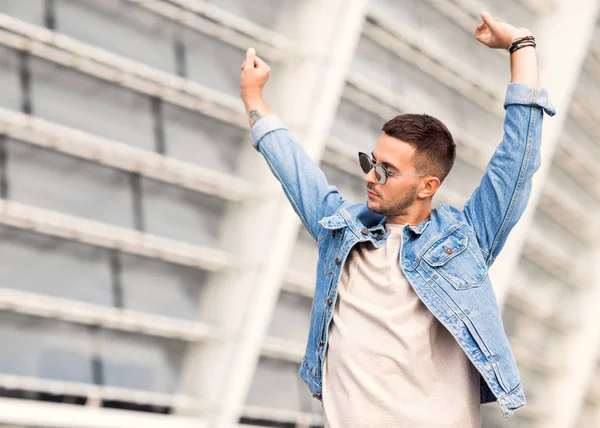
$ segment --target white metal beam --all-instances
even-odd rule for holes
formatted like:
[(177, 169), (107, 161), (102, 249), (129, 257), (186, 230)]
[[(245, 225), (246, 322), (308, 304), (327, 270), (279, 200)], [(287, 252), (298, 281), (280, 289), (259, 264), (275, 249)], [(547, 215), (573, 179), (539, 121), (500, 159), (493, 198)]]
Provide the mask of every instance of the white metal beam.
[(202, 247), (184, 242), (166, 238), (79, 217), (65, 214), (12, 201), (0, 199), (0, 224), (25, 230), (32, 231), (54, 237), (66, 239), (100, 247), (120, 250), (128, 253), (167, 261), (214, 272), (223, 270), (244, 269), (241, 261), (234, 258), (230, 253), (217, 249)]
[(11, 390), (23, 391), (30, 394), (43, 393), (57, 396), (80, 397), (85, 398), (87, 407), (100, 407), (102, 401), (116, 401), (145, 406), (165, 407), (179, 409), (185, 409), (198, 415), (206, 410), (201, 401), (190, 397), (149, 391), (109, 386), (39, 378), (29, 377), (0, 373), (0, 388)]
[(48, 319), (55, 319), (71, 323), (90, 326), (97, 326), (108, 329), (193, 342), (224, 337), (224, 333), (207, 324), (139, 312), (126, 309), (104, 306), (60, 298), (4, 288), (0, 288), (0, 310)]
[(45, 428), (163, 428), (203, 428), (208, 426), (203, 419), (170, 415), (151, 414), (121, 410), (73, 405), (4, 398), (0, 398), (0, 422), (23, 426)]
[(28, 52), (35, 56), (98, 78), (150, 96), (158, 96), (169, 102), (194, 111), (198, 111), (205, 115), (242, 128), (246, 127), (246, 119), (238, 99), (206, 87), (196, 82), (165, 72), (94, 46), (32, 24), (27, 23), (5, 14), (0, 14), (0, 44), (15, 49)]
[(127, 0), (159, 15), (202, 33), (209, 35), (244, 50), (251, 44), (266, 58), (275, 61), (280, 61), (286, 59), (292, 59), (300, 53), (301, 46), (289, 40), (282, 35), (226, 11), (211, 3), (201, 0), (173, 0), (169, 2), (161, 0)]
[(170, 184), (218, 197), (225, 200), (235, 202), (260, 195), (249, 182), (223, 173), (205, 168), (174, 158), (134, 147), (128, 144), (111, 140), (11, 110), (0, 108), (0, 134), (38, 146), (128, 172), (132, 172)]
[(445, 85), (453, 89), (465, 97), (480, 105), (495, 116), (502, 116), (503, 112), (502, 103), (503, 93), (484, 75), (478, 73), (440, 47), (409, 27), (399, 25), (390, 19), (383, 13), (375, 11), (370, 11), (369, 16), (373, 22), (366, 23), (364, 31), (365, 35), (430, 75)]
[[(579, 73), (584, 61), (597, 18), (599, 5), (597, 0), (581, 0), (575, 8), (568, 0), (557, 1), (551, 12), (541, 17), (534, 29), (538, 42), (541, 85), (548, 89), (550, 97), (558, 112), (556, 117), (545, 120), (543, 134), (542, 155), (542, 165), (534, 177), (532, 193), (526, 211), (510, 235), (504, 248), (492, 267), (490, 274), (492, 278), (499, 304), (503, 305), (512, 279), (512, 275), (518, 264), (527, 234), (530, 229), (534, 214), (541, 196), (567, 114)], [(564, 38), (562, 34), (569, 34), (569, 38)], [(560, 27), (561, 31), (555, 31)]]

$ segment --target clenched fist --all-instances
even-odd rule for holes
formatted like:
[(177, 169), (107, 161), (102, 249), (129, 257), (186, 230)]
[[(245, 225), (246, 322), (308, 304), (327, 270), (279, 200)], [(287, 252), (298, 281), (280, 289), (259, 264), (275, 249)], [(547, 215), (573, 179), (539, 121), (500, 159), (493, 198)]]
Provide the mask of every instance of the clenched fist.
[(261, 97), (262, 90), (269, 78), (270, 74), (270, 67), (261, 59), (257, 56), (255, 51), (253, 48), (249, 48), (246, 53), (246, 57), (241, 66), (242, 71), (240, 81), (240, 95), (243, 101), (246, 102), (252, 99), (257, 99)]
[(478, 41), (491, 48), (498, 49), (508, 49), (512, 42), (517, 38), (531, 35), (530, 31), (524, 28), (517, 28), (507, 23), (501, 21), (496, 18), (492, 18), (488, 13), (482, 11), (481, 15), (482, 21), (475, 29), (475, 36)]

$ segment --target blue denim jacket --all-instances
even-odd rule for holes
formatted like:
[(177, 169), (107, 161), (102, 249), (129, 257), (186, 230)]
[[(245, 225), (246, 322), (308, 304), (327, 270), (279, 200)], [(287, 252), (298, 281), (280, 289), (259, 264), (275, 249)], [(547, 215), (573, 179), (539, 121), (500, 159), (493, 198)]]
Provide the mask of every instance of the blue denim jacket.
[[(399, 265), (409, 282), (424, 304), (455, 338), (481, 375), (480, 392), (481, 403), (498, 401), (507, 419), (526, 402), (516, 363), (504, 330), (502, 319), (488, 271), (504, 244), (509, 233), (524, 211), (530, 195), (533, 175), (539, 167), (543, 111), (552, 116), (556, 113), (548, 98), (546, 90), (519, 83), (511, 83), (508, 87), (505, 100), (504, 138), (490, 161), (480, 184), (461, 210), (448, 205), (441, 205), (433, 209), (429, 218), (417, 226), (405, 226)], [(251, 129), (253, 144), (264, 157), (299, 217), (318, 245), (318, 268), (308, 341), (299, 374), (308, 385), (313, 396), (321, 400), (322, 372), (328, 338), (328, 328), (332, 317), (342, 268), (351, 248), (359, 242), (369, 241), (377, 248), (386, 243), (385, 217), (368, 210), (366, 203), (352, 204), (342, 198), (336, 187), (329, 185), (323, 173), (290, 134), (279, 117), (271, 115), (259, 120)]]

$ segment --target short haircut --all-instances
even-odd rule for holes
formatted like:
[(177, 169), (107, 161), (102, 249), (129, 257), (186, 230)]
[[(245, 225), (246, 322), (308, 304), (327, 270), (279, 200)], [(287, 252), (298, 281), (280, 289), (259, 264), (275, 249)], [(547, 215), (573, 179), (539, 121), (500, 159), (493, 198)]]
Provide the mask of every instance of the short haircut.
[(382, 130), (385, 134), (403, 141), (407, 143), (415, 149), (414, 166), (419, 173), (424, 173), (435, 176), (443, 181), (450, 171), (454, 163), (456, 155), (456, 146), (449, 130), (440, 120), (426, 114), (403, 114), (395, 117), (384, 124)]

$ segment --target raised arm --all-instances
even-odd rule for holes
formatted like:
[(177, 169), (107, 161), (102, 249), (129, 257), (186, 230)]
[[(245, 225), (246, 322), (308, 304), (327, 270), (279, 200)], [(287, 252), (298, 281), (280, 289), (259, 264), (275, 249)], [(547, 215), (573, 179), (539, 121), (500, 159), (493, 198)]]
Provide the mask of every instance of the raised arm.
[[(552, 116), (555, 112), (544, 89), (539, 88), (537, 59), (534, 46), (524, 42), (525, 46), (510, 54), (511, 82), (508, 87), (504, 104), (506, 111), (504, 123), (504, 137), (487, 166), (486, 171), (479, 186), (465, 205), (464, 212), (467, 221), (474, 229), (488, 264), (491, 265), (506, 241), (508, 234), (523, 214), (531, 193), (532, 177), (542, 163), (540, 153), (542, 133), (543, 111)], [(532, 35), (527, 29), (518, 28), (493, 18), (482, 12), (482, 23), (476, 27), (475, 36), (480, 42), (491, 48), (508, 49), (512, 42), (519, 38)]]
[(246, 108), (251, 129), (251, 135), (254, 146), (264, 157), (273, 173), (280, 183), (293, 208), (315, 240), (319, 239), (319, 220), (334, 213), (344, 202), (336, 187), (328, 185), (325, 175), (288, 131), (281, 119), (272, 114), (262, 95), (262, 90), (270, 75), (270, 69), (266, 63), (256, 55), (254, 49), (250, 48), (241, 67), (240, 94)]

